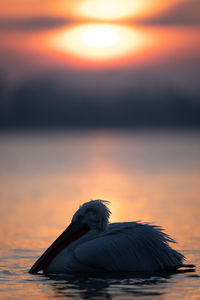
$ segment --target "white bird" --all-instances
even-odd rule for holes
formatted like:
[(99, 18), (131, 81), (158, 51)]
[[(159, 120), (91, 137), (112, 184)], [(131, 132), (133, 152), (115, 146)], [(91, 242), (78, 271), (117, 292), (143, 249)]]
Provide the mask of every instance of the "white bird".
[(184, 256), (169, 246), (169, 242), (175, 241), (162, 231), (161, 227), (139, 222), (111, 223), (110, 225), (108, 221), (111, 213), (107, 206), (110, 201), (100, 200), (92, 200), (82, 205), (73, 216), (71, 224), (67, 228), (44, 253), (36, 262), (29, 271), (31, 273), (36, 273), (42, 270), (45, 273), (50, 273), (89, 272), (95, 273), (102, 272), (150, 272), (168, 270), (175, 270), (181, 267), (192, 267), (192, 265), (183, 265)]

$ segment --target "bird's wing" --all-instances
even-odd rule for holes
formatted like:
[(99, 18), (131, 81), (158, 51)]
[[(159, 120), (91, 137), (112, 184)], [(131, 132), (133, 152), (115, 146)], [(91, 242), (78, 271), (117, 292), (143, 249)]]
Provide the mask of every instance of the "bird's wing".
[(112, 272), (121, 271), (152, 271), (175, 267), (181, 264), (184, 257), (176, 251), (170, 248), (167, 242), (174, 242), (169, 236), (162, 232), (161, 228), (147, 224), (143, 224), (139, 222), (131, 222), (127, 223), (114, 223), (109, 225), (107, 230), (92, 240), (85, 242), (77, 247), (74, 254), (77, 260), (82, 264)]

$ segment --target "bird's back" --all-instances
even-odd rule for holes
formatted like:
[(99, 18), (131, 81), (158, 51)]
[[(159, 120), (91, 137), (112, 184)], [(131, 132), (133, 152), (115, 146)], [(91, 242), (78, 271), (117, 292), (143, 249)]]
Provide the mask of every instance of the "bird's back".
[(119, 271), (124, 272), (131, 271), (143, 271), (147, 272), (178, 268), (182, 263), (184, 256), (170, 247), (168, 242), (174, 242), (171, 238), (162, 231), (160, 227), (150, 225), (137, 222), (129, 222), (127, 223), (113, 223), (108, 225), (107, 230), (97, 236), (93, 239), (85, 242), (79, 245), (75, 249), (75, 256), (79, 263), (88, 266), (94, 267), (98, 270), (113, 272)]

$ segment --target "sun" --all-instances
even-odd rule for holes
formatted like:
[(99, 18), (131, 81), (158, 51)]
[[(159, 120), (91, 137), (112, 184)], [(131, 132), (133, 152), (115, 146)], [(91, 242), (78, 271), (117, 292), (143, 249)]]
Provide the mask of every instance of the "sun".
[(138, 8), (140, 8), (140, 1), (128, 0), (86, 0), (80, 2), (77, 8), (77, 11), (80, 15), (91, 18), (107, 20), (122, 19), (120, 18), (130, 17), (134, 12), (135, 10), (137, 13)]
[(77, 25), (73, 25), (67, 29), (57, 32), (47, 40), (48, 44), (51, 48), (56, 50), (61, 51), (67, 55), (71, 58), (76, 58), (94, 62), (107, 61), (109, 62), (113, 60), (119, 59), (137, 52), (140, 49), (146, 45), (146, 35), (142, 34), (140, 30), (137, 30), (130, 27), (119, 25), (95, 23), (93, 24)]
[(114, 29), (107, 26), (95, 26), (91, 28), (90, 28), (84, 32), (83, 33), (81, 37), (82, 42), (87, 45), (94, 48), (105, 48), (110, 47), (115, 45), (119, 42), (120, 38), (120, 37), (117, 31)]

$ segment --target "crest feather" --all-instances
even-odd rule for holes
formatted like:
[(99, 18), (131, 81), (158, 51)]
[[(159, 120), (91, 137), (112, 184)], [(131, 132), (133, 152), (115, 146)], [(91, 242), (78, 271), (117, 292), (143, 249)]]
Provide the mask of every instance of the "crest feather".
[(84, 221), (93, 228), (97, 228), (100, 230), (105, 230), (106, 226), (108, 225), (108, 221), (111, 214), (111, 212), (108, 207), (109, 203), (111, 202), (107, 200), (97, 199), (96, 200), (92, 200), (81, 205), (77, 211), (74, 215), (72, 219), (72, 222), (76, 222), (80, 220)]

